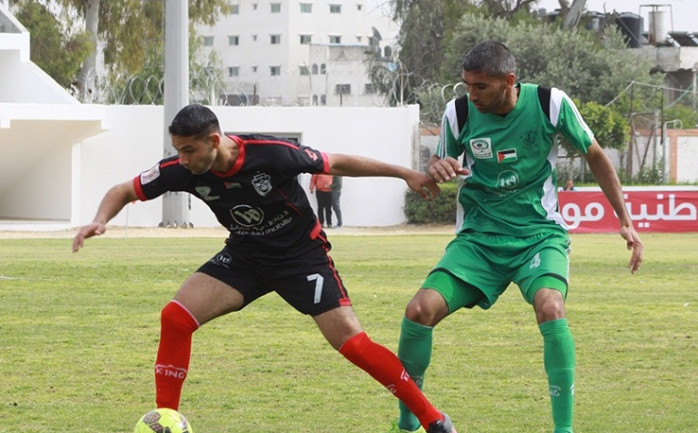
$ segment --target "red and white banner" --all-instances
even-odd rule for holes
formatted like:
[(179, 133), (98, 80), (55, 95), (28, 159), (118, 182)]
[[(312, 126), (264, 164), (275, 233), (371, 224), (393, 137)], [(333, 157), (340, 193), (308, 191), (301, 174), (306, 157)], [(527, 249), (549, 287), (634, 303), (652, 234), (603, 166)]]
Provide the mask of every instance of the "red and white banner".
[[(655, 188), (625, 187), (624, 194), (627, 209), (634, 222), (636, 230), (640, 232), (698, 232), (698, 189), (668, 188)], [(577, 191), (559, 191), (560, 213), (568, 225), (571, 233), (587, 233), (616, 232), (620, 229), (617, 216), (604, 195), (598, 188), (583, 188)]]

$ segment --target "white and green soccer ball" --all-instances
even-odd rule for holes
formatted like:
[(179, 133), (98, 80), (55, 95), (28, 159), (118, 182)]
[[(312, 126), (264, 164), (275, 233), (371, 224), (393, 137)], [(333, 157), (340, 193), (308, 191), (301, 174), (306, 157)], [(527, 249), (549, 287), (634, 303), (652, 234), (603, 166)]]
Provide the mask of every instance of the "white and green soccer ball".
[(133, 433), (194, 433), (192, 428), (187, 419), (176, 410), (164, 408), (160, 408), (149, 411), (138, 420)]

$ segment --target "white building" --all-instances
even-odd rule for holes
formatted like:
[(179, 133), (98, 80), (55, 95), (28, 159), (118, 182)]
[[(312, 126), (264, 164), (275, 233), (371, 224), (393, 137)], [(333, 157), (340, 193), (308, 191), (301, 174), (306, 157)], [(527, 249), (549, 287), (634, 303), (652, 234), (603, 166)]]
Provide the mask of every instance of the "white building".
[[(0, 230), (65, 230), (90, 222), (102, 197), (112, 185), (129, 179), (151, 166), (162, 157), (166, 121), (162, 105), (108, 105), (82, 104), (30, 60), (30, 34), (0, 0), (0, 156)], [(413, 105), (398, 107), (213, 107), (227, 133), (253, 132), (294, 137), (303, 143), (331, 153), (350, 153), (364, 155), (408, 167), (415, 166), (414, 156), (418, 145), (419, 106)], [(406, 182), (391, 178), (350, 178), (344, 180), (342, 195), (343, 220), (346, 226), (386, 226), (404, 223), (406, 218), (403, 212)], [(112, 225), (154, 227), (165, 222), (161, 197), (148, 202), (130, 204), (111, 221)], [(190, 201), (191, 221), (196, 227), (214, 227), (220, 225), (203, 202), (195, 199)], [(304, 173), (299, 181), (307, 189), (310, 176)]]
[(385, 11), (367, 8), (367, 0), (296, 0), (240, 1), (233, 6), (233, 13), (221, 19), (214, 27), (201, 26), (196, 31), (203, 38), (204, 51), (209, 54), (213, 51), (222, 61), (224, 82), (219, 91), (219, 102), (228, 105), (272, 105), (295, 106), (319, 105), (338, 106), (371, 106), (382, 105), (382, 99), (374, 93), (366, 71), (366, 56), (389, 57), (397, 29)]

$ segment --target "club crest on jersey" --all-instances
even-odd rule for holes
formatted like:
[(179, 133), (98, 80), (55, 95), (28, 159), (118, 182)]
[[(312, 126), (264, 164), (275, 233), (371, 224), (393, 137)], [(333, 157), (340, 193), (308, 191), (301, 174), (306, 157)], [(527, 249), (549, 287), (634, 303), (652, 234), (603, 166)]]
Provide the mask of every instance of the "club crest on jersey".
[(258, 194), (262, 196), (266, 196), (272, 189), (271, 178), (268, 174), (264, 173), (259, 173), (254, 176), (252, 180), (253, 187)]
[(469, 141), (470, 147), (474, 158), (481, 159), (487, 159), (493, 157), (491, 142), (491, 138), (474, 138)]
[(522, 134), (521, 137), (522, 142), (527, 149), (530, 149), (535, 145), (537, 134), (534, 130), (530, 130)]

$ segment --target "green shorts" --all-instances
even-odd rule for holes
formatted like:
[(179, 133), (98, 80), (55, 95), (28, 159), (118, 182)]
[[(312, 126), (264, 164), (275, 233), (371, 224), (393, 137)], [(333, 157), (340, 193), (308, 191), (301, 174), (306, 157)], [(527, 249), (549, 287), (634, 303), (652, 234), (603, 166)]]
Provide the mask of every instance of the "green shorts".
[(489, 233), (476, 233), (466, 232), (459, 235), (449, 243), (443, 256), (422, 284), (422, 288), (432, 288), (444, 297), (451, 313), (462, 307), (473, 307), (477, 305), (484, 309), (489, 309), (512, 282), (518, 285), (523, 297), (531, 305), (536, 291), (541, 288), (548, 288), (560, 291), (565, 298), (568, 288), (570, 240), (566, 233), (556, 232), (539, 234), (526, 237), (518, 237)]

